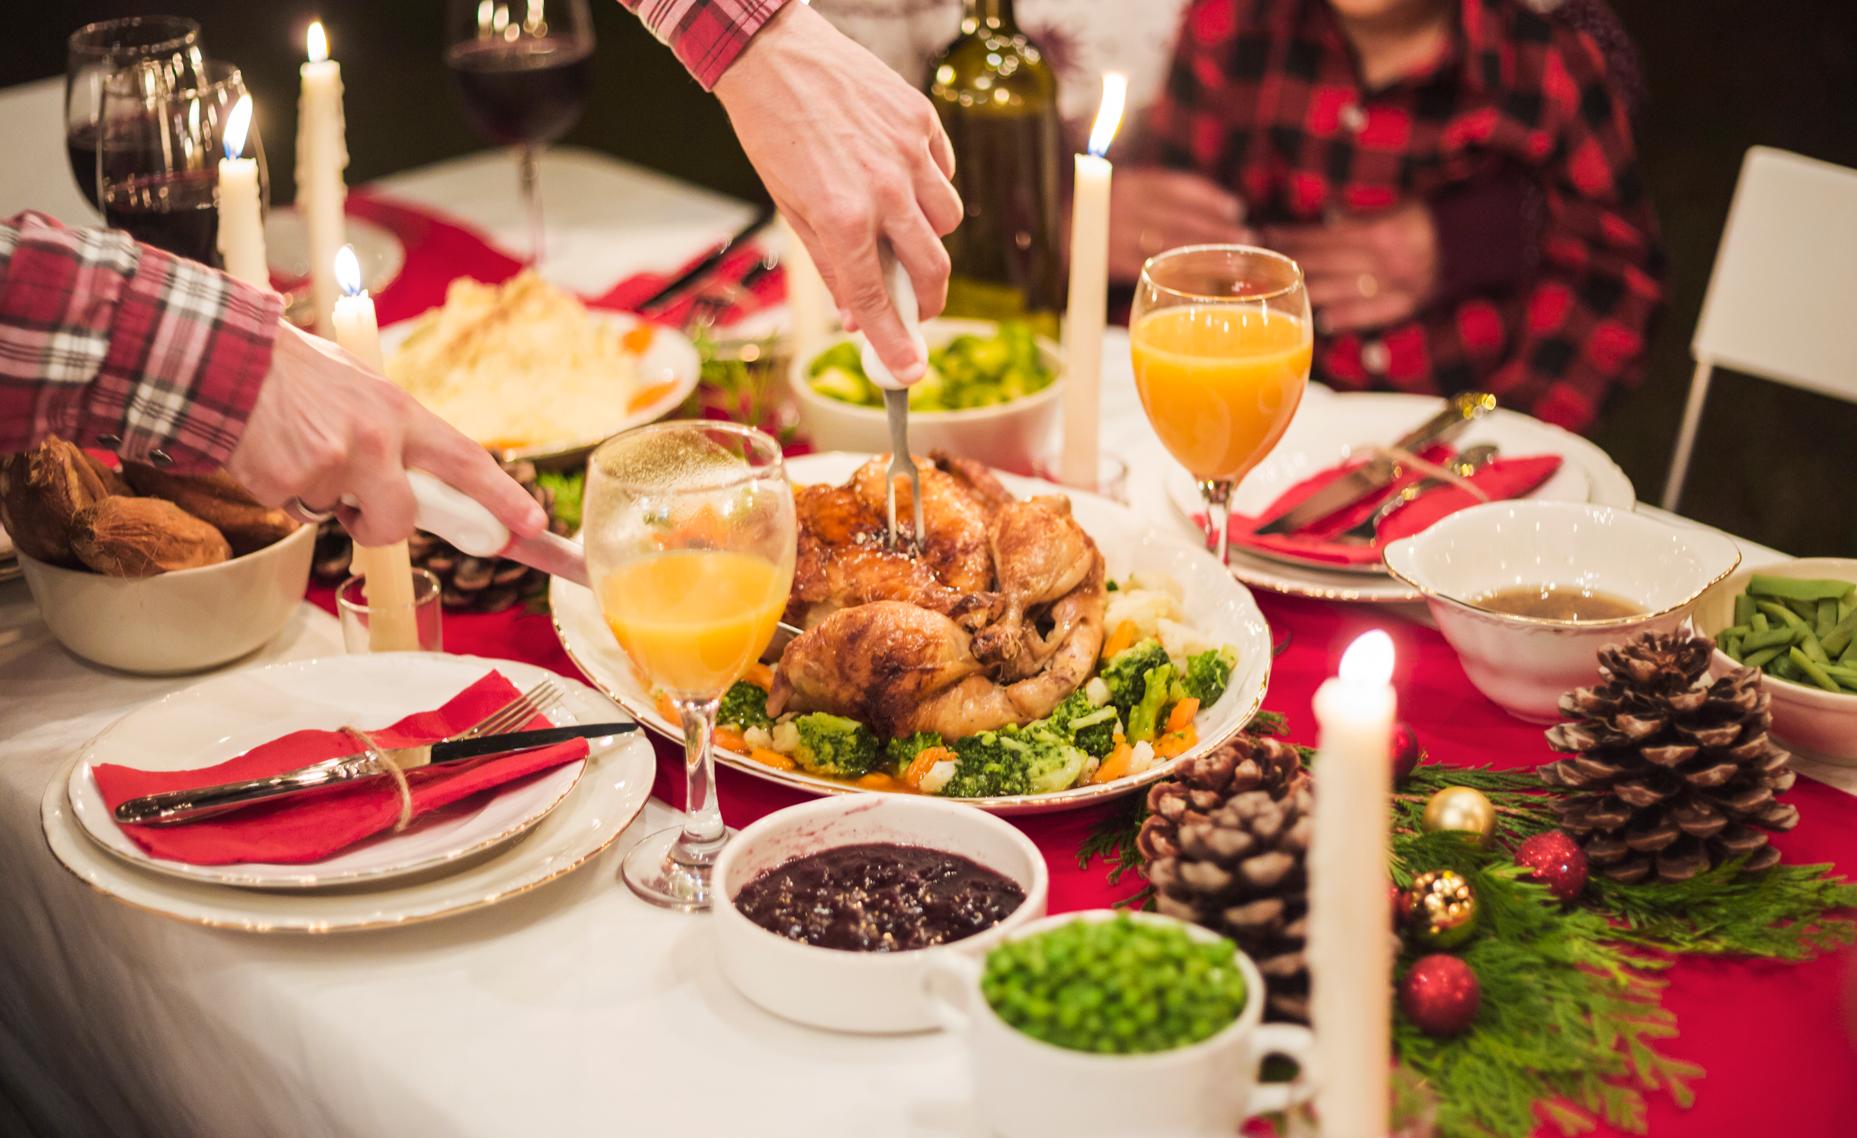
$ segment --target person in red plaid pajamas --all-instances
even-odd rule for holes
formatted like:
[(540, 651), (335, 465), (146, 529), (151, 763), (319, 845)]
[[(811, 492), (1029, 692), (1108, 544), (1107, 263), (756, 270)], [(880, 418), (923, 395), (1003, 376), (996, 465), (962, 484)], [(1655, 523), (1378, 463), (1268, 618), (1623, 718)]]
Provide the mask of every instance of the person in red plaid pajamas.
[(1507, 405), (1577, 431), (1590, 427), (1610, 392), (1641, 377), (1647, 332), (1662, 299), (1660, 248), (1634, 147), (1629, 112), (1635, 74), (1624, 35), (1600, 0), (1196, 0), (1186, 12), (1168, 84), (1147, 125), (1159, 168), (1118, 173), (1111, 266), (1131, 277), (1141, 258), (1177, 244), (1252, 239), (1281, 250), (1303, 265), (1317, 322), (1316, 377), (1346, 391), (1377, 387), (1420, 394), (1490, 389)]

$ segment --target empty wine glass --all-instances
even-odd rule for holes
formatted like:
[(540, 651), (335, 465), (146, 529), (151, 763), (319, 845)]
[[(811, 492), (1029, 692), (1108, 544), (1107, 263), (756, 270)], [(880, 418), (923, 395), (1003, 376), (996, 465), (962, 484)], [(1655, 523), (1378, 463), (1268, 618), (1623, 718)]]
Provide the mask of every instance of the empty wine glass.
[(445, 61), (454, 74), (467, 117), (474, 129), (493, 142), (517, 147), (521, 193), (529, 231), (529, 263), (540, 262), (544, 244), (538, 168), (540, 148), (566, 134), (583, 112), (591, 85), (594, 34), (586, 0), (448, 0)]
[[(139, 241), (217, 267), (217, 187), (219, 159), (225, 154), (224, 131), (235, 105), (247, 92), (240, 69), (217, 60), (203, 63), (198, 84), (173, 88), (146, 69), (122, 69), (106, 78), (100, 110), (98, 163), (102, 213), (108, 226), (124, 230)], [(255, 123), (250, 126), (242, 151), (257, 158), (262, 196), (267, 171)]]
[(627, 431), (602, 444), (589, 459), (583, 526), (590, 579), (608, 625), (641, 678), (674, 704), (684, 732), (687, 800), (682, 826), (647, 836), (623, 861), (624, 878), (633, 891), (654, 904), (688, 911), (711, 905), (711, 868), (728, 835), (715, 796), (712, 741), (720, 697), (766, 649), (788, 600), (795, 567), (797, 525), (794, 501), (777, 441), (762, 432), (739, 424), (699, 420), (660, 423)]
[(204, 61), (199, 23), (184, 17), (155, 15), (129, 17), (86, 24), (68, 37), (65, 94), (65, 121), (68, 154), (75, 182), (93, 208), (100, 209), (98, 185), (99, 124), (105, 80), (122, 69), (140, 69), (147, 73), (140, 86), (182, 88), (198, 86)]

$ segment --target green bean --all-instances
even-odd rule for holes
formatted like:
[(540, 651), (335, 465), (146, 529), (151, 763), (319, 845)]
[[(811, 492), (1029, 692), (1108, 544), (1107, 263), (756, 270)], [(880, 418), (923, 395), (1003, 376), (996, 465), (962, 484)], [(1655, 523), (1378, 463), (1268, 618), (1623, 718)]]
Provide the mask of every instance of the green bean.
[(1820, 669), (1833, 678), (1842, 682), (1857, 681), (1857, 669), (1834, 664), (1821, 664)]
[(1815, 661), (1797, 646), (1789, 649), (1789, 655), (1793, 662), (1811, 682), (1824, 689), (1834, 692), (1841, 690), (1838, 684), (1819, 667), (1819, 663)]
[(1755, 611), (1747, 623), (1752, 630), (1764, 632), (1770, 628), (1770, 623), (1766, 614)]
[(1799, 616), (1808, 624), (1814, 623), (1817, 613), (1816, 601), (1785, 598), (1779, 602)]
[(1837, 602), (1840, 620), (1850, 616), (1853, 612), (1857, 612), (1857, 595), (1841, 599)]
[(1759, 611), (1778, 621), (1786, 627), (1802, 627), (1804, 622), (1789, 608), (1777, 602), (1764, 600), (1756, 600), (1756, 606)]
[(1742, 655), (1741, 637), (1717, 637), (1717, 648), (1734, 660), (1739, 661)]
[(1852, 640), (1840, 656), (1838, 663), (1843, 666), (1857, 667), (1857, 636), (1853, 636)]
[(1752, 632), (1743, 637), (1740, 645), (1743, 651), (1752, 651), (1775, 646), (1787, 646), (1798, 642), (1805, 631), (1803, 627), (1784, 626), (1764, 632)]
[(1857, 636), (1857, 609), (1837, 622), (1829, 632), (1819, 634), (1820, 641), (1828, 654), (1836, 656), (1844, 652)]
[(1786, 645), (1777, 645), (1748, 653), (1741, 661), (1744, 666), (1753, 667), (1763, 667), (1788, 649)]
[(1828, 634), (1837, 623), (1837, 604), (1835, 600), (1826, 599), (1817, 602), (1814, 631), (1821, 639)]
[(1815, 634), (1808, 626), (1800, 630), (1801, 635), (1795, 646), (1799, 648), (1811, 659), (1817, 663), (1831, 663), (1831, 657), (1825, 650)]
[(1825, 579), (1800, 579), (1764, 574), (1753, 574), (1750, 579), (1747, 588), (1748, 593), (1783, 599), (1816, 601), (1822, 599), (1841, 599), (1857, 591), (1857, 583)]
[(1723, 638), (1742, 637), (1753, 631), (1750, 626), (1743, 624), (1736, 624), (1725, 628), (1716, 634), (1717, 641)]
[(1754, 598), (1745, 592), (1734, 597), (1734, 620), (1736, 624), (1741, 625), (1749, 624), (1755, 615)]
[(1784, 679), (1797, 680), (1803, 673), (1792, 660), (1789, 651), (1775, 658), (1767, 668), (1768, 673)]

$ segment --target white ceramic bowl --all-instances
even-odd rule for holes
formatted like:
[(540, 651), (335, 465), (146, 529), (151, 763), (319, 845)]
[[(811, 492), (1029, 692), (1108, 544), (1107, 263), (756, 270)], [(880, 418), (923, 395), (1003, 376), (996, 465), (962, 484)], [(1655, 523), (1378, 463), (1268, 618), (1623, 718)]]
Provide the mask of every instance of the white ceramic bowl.
[(210, 668), (244, 656), (268, 641), (281, 629), (304, 596), (311, 565), (316, 527), (305, 525), (269, 546), (215, 565), (139, 578), (122, 578), (49, 565), (21, 554), (18, 560), (39, 610), (54, 636), (73, 653), (97, 664), (141, 674), (175, 674)]
[[(713, 912), (718, 954), (724, 975), (750, 1000), (786, 1019), (833, 1030), (866, 1033), (896, 1033), (930, 1029), (938, 1022), (924, 989), (927, 963), (946, 954), (976, 955), (1046, 912), (1049, 875), (1041, 852), (1016, 827), (990, 815), (952, 802), (901, 795), (857, 795), (826, 798), (776, 811), (745, 828), (726, 845), (714, 869), (719, 895)], [(735, 907), (734, 898), (755, 876), (795, 858), (838, 846), (881, 841), (958, 853), (1019, 883), (1026, 900), (999, 925), (949, 945), (898, 953), (871, 953), (822, 948), (788, 939), (754, 924)]]
[[(1763, 688), (1770, 694), (1772, 729), (1783, 743), (1812, 757), (1843, 763), (1857, 763), (1857, 694), (1838, 694), (1768, 675), (1763, 678)], [(1744, 568), (1725, 580), (1697, 605), (1693, 619), (1700, 634), (1712, 636), (1733, 623), (1734, 597), (1743, 592), (1750, 578), (1756, 573), (1791, 578), (1824, 578), (1857, 581), (1857, 559), (1809, 558)], [(1719, 676), (1741, 666), (1719, 650), (1713, 654), (1711, 671)]]
[[(966, 1036), (978, 1110), (989, 1134), (1021, 1138), (1228, 1138), (1251, 1115), (1281, 1111), (1301, 1101), (1320, 1075), (1313, 1067), (1314, 1038), (1306, 1026), (1260, 1023), (1266, 987), (1253, 962), (1240, 950), (1236, 957), (1246, 983), (1246, 1005), (1231, 1025), (1199, 1043), (1164, 1052), (1128, 1055), (1088, 1053), (1055, 1046), (1022, 1033), (995, 1013), (980, 991), (981, 961), (973, 958), (944, 958), (930, 966), (930, 990), (944, 1024)], [(1053, 916), (1018, 929), (1007, 940), (1030, 937), (1075, 921), (1110, 921), (1122, 915), (1113, 910), (1090, 910)], [(1273, 1054), (1295, 1059), (1300, 1075), (1292, 1083), (1258, 1084), (1261, 1061)], [(1156, 913), (1131, 913), (1136, 922), (1183, 928), (1193, 939), (1208, 942), (1220, 939), (1208, 930)]]
[[(1738, 545), (1717, 530), (1663, 522), (1625, 510), (1581, 503), (1524, 500), (1487, 503), (1455, 513), (1414, 536), (1388, 544), (1383, 556), (1390, 573), (1423, 593), (1437, 626), (1456, 651), (1469, 679), (1487, 697), (1517, 717), (1542, 723), (1556, 719), (1560, 694), (1596, 679), (1598, 649), (1650, 630), (1669, 631), (1680, 625), (1703, 593), (1732, 573), (1741, 560)], [(1470, 602), (1500, 589), (1554, 584), (1608, 593), (1644, 606), (1641, 614), (1608, 620), (1573, 623), (1487, 611)]]
[[(1038, 342), (1045, 363), (1054, 373), (1053, 383), (1035, 393), (1000, 405), (957, 411), (912, 411), (909, 417), (910, 447), (918, 455), (940, 450), (970, 458), (1012, 473), (1031, 474), (1055, 427), (1063, 381), (1062, 354), (1057, 345), (1041, 337)], [(888, 423), (883, 409), (856, 405), (815, 393), (807, 380), (811, 359), (793, 359), (787, 377), (815, 450), (887, 453), (890, 449)], [(946, 318), (927, 321), (921, 328), (928, 345), (934, 349), (963, 334), (992, 335), (998, 326), (986, 321)]]

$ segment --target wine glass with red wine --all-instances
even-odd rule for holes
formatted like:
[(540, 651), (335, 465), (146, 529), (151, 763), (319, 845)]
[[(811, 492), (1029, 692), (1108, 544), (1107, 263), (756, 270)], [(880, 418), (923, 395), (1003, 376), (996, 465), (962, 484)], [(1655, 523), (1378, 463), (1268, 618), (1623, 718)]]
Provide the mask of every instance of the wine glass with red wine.
[(544, 248), (538, 168), (539, 148), (563, 136), (583, 113), (591, 84), (594, 35), (586, 0), (448, 0), (445, 61), (455, 76), (466, 114), (474, 129), (493, 142), (517, 147), (521, 193), (530, 231), (529, 263), (539, 263)]
[[(178, 88), (150, 83), (140, 70), (120, 70), (105, 80), (99, 115), (98, 178), (104, 222), (144, 243), (217, 268), (217, 188), (219, 159), (226, 154), (224, 130), (235, 104), (248, 92), (239, 68), (220, 61), (206, 61), (196, 84)], [(254, 123), (241, 149), (258, 160), (261, 187), (266, 184), (266, 165)]]
[(204, 62), (199, 23), (184, 17), (155, 15), (130, 17), (87, 24), (71, 34), (67, 42), (65, 113), (68, 153), (76, 183), (93, 208), (100, 208), (98, 193), (98, 147), (100, 113), (105, 80), (122, 70), (142, 71), (138, 84), (143, 90), (180, 89), (198, 87)]

